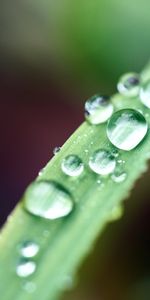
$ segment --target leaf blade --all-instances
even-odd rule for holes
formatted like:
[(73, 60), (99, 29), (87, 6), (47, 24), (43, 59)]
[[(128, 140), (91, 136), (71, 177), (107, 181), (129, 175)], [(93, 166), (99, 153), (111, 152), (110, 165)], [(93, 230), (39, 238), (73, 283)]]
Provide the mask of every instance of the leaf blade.
[[(82, 261), (90, 251), (97, 237), (109, 220), (112, 211), (114, 207), (121, 204), (123, 199), (127, 197), (134, 183), (147, 168), (147, 161), (150, 156), (150, 130), (145, 138), (138, 147), (129, 152), (120, 151), (120, 158), (125, 161), (125, 170), (127, 177), (125, 181), (119, 184), (115, 183), (109, 178), (105, 178), (103, 189), (98, 182), (99, 176), (91, 172), (88, 166), (88, 161), (91, 154), (99, 148), (107, 149), (112, 151), (114, 148), (109, 142), (106, 135), (106, 123), (95, 127), (85, 122), (78, 129), (65, 144), (60, 151), (48, 164), (41, 175), (36, 180), (44, 179), (57, 181), (70, 191), (76, 203), (76, 207), (72, 214), (65, 218), (53, 222), (41, 219), (28, 214), (24, 208), (23, 200), (14, 211), (11, 218), (4, 228), (2, 232), (0, 243), (0, 275), (1, 279), (0, 284), (0, 292), (3, 296), (3, 300), (8, 300), (14, 298), (17, 300), (32, 299), (57, 299), (62, 292), (65, 279), (64, 278), (69, 275), (73, 276)], [(24, 287), (24, 281), (15, 275), (15, 269), (19, 256), (17, 249), (17, 244), (26, 239), (34, 240), (40, 244), (40, 252), (35, 260), (37, 263), (37, 272), (28, 280), (35, 283), (36, 287), (33, 293), (29, 293)], [(67, 154), (74, 154), (79, 155), (84, 162), (85, 166), (85, 173), (77, 179), (69, 178), (62, 172), (60, 167), (61, 161)], [(116, 94), (112, 100), (116, 109), (129, 108), (141, 109), (146, 114), (148, 110), (140, 103), (139, 99), (128, 99)], [(148, 76), (148, 71), (146, 71), (143, 76)], [(146, 119), (150, 124), (150, 116)], [(6, 288), (9, 283), (9, 289)]]

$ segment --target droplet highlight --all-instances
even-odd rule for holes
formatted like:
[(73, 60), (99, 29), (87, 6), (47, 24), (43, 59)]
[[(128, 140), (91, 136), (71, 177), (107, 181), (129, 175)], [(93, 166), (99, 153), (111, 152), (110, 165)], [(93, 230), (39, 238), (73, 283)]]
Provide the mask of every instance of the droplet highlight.
[(148, 108), (150, 108), (150, 80), (149, 80), (144, 83), (142, 85), (140, 89), (140, 99), (141, 101), (144, 105), (145, 106)]
[(96, 95), (86, 101), (85, 106), (85, 117), (88, 122), (92, 124), (97, 125), (105, 122), (109, 119), (112, 114), (114, 109), (109, 97), (106, 96)]
[(140, 78), (138, 74), (136, 73), (128, 73), (121, 76), (117, 85), (117, 88), (120, 94), (122, 94), (126, 96), (133, 97), (137, 96), (139, 92), (140, 86)]
[(33, 274), (35, 272), (36, 268), (36, 264), (35, 262), (22, 259), (18, 264), (16, 268), (16, 274), (20, 277), (24, 277), (24, 278), (29, 276)]
[(70, 155), (66, 157), (65, 157), (62, 162), (61, 164), (61, 168), (63, 172), (64, 173), (69, 176), (74, 177), (80, 176), (82, 173), (84, 169), (84, 165), (81, 159), (76, 155)]
[(24, 242), (19, 246), (19, 250), (20, 254), (24, 257), (29, 258), (36, 256), (39, 251), (39, 247), (40, 248), (38, 244), (34, 242), (30, 241), (26, 241)]
[(98, 174), (103, 175), (107, 175), (113, 172), (116, 166), (116, 162), (115, 157), (111, 154), (112, 153), (106, 150), (100, 149), (96, 151), (95, 151), (89, 161), (89, 166), (91, 169), (93, 171)]
[(146, 134), (148, 129), (148, 125), (143, 115), (139, 112), (133, 109), (122, 109), (124, 110), (120, 110), (113, 114), (107, 125), (107, 134), (108, 138), (113, 145), (122, 150), (129, 151), (135, 148), (144, 138)]
[(36, 216), (38, 216), (47, 219), (52, 220), (67, 216), (71, 213), (74, 207), (74, 202), (72, 197), (70, 193), (61, 185), (55, 182), (51, 181), (37, 181), (35, 182), (34, 182), (30, 185), (25, 193), (25, 202), (24, 202), (26, 210), (30, 213)]

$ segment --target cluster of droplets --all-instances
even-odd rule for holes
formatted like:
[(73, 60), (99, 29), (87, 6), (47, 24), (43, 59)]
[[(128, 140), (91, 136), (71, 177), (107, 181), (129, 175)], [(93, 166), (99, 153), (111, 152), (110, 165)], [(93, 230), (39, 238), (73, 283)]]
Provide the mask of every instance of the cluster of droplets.
[[(134, 149), (144, 138), (148, 129), (148, 125), (145, 118), (141, 112), (134, 109), (124, 109), (114, 112), (114, 106), (111, 101), (111, 97), (103, 96), (98, 94), (87, 100), (85, 104), (85, 117), (88, 123), (92, 125), (98, 125), (107, 122), (107, 127), (106, 131), (109, 142), (115, 147), (114, 150), (102, 149), (97, 149), (89, 156), (88, 165), (91, 171), (101, 176), (106, 176), (111, 175), (112, 180), (119, 183), (125, 180), (127, 175), (122, 169), (118, 168), (117, 158), (119, 154), (117, 149), (127, 151)], [(29, 186), (25, 194), (25, 208), (32, 214), (46, 219), (53, 220), (64, 217), (70, 214), (74, 207), (74, 200), (70, 192), (61, 185), (54, 181), (44, 180), (37, 180)], [(149, 99), (150, 89), (150, 82), (148, 81), (141, 86), (141, 80), (139, 75), (135, 73), (128, 73), (121, 77), (117, 86), (119, 92), (125, 96), (134, 97), (140, 94), (141, 101), (148, 107), (150, 107)], [(62, 160), (60, 168), (65, 175), (71, 178), (76, 178), (82, 175), (85, 169), (85, 166), (81, 158), (75, 154), (70, 154)], [(60, 147), (56, 147), (53, 152), (55, 156), (61, 149)], [(89, 155), (89, 150), (85, 149), (85, 155)], [(101, 178), (97, 180), (101, 183)]]
[[(141, 112), (134, 109), (124, 109), (114, 112), (115, 108), (111, 101), (110, 97), (100, 95), (96, 95), (85, 102), (85, 118), (90, 125), (97, 125), (108, 122), (106, 132), (109, 141), (113, 146), (113, 150), (105, 149), (95, 149), (91, 155), (89, 156), (89, 149), (84, 149), (84, 154), (89, 157), (88, 162), (87, 168), (98, 176), (97, 184), (101, 185), (102, 177), (110, 177), (113, 182), (120, 183), (126, 180), (127, 174), (124, 170), (123, 165), (126, 162), (119, 158), (119, 150), (129, 151), (135, 148), (144, 138), (148, 130), (148, 125), (144, 116)], [(31, 214), (51, 221), (68, 216), (73, 210), (75, 206), (74, 200), (70, 192), (60, 184), (51, 180), (42, 180), (38, 179), (29, 186), (25, 193), (25, 209)], [(119, 93), (128, 97), (134, 97), (138, 96), (143, 104), (148, 108), (150, 108), (150, 79), (141, 85), (141, 79), (139, 75), (135, 73), (128, 73), (121, 77), (117, 86)], [(27, 277), (34, 273), (36, 269), (36, 261), (33, 259), (39, 251), (39, 245), (33, 242), (28, 241), (23, 243), (19, 249), (20, 256), (20, 260), (17, 266), (16, 271), (17, 275), (21, 277)], [(77, 154), (68, 154), (62, 161), (60, 167), (61, 172), (70, 178), (76, 178), (81, 177), (85, 170), (85, 165), (82, 159)], [(117, 207), (111, 212), (110, 220), (113, 220), (121, 214), (122, 209)], [(60, 147), (56, 147), (53, 152), (55, 156), (61, 149)], [(89, 144), (94, 148), (94, 141)]]
[(19, 254), (19, 262), (17, 263), (16, 270), (16, 274), (20, 277), (25, 278), (31, 276), (36, 270), (36, 261), (35, 263), (34, 258), (38, 253), (40, 248), (38, 244), (32, 241), (26, 241), (22, 243), (21, 243), (18, 248)]

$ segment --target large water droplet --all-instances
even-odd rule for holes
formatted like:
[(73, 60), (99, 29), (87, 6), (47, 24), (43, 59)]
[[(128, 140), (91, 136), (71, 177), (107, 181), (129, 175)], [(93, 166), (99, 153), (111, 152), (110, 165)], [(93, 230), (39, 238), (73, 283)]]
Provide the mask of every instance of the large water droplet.
[(139, 112), (135, 110), (131, 109), (122, 109), (124, 110), (120, 110), (113, 114), (113, 115), (109, 121), (107, 127), (107, 135), (111, 143), (118, 148), (127, 151), (134, 149), (138, 144), (142, 141), (146, 134), (148, 129), (148, 125), (143, 115)]
[(16, 274), (20, 277), (27, 277), (31, 275), (35, 272), (36, 268), (36, 266), (35, 262), (22, 259), (18, 264), (16, 268)]
[(150, 108), (150, 80), (147, 81), (141, 86), (140, 91), (140, 99), (143, 104), (147, 107)]
[(67, 157), (63, 159), (61, 166), (62, 170), (66, 175), (70, 176), (74, 177), (72, 176), (77, 176), (81, 175), (82, 171), (83, 173), (84, 167), (82, 160), (76, 155), (71, 155), (67, 156)]
[(113, 108), (114, 109), (109, 97), (99, 95), (95, 95), (90, 99), (86, 101), (85, 106), (85, 116), (88, 122), (95, 125), (100, 124), (105, 122), (109, 119), (113, 112)]
[(113, 172), (116, 166), (116, 161), (114, 157), (109, 151), (101, 149), (95, 151), (89, 161), (89, 165), (92, 170), (96, 173), (102, 175), (107, 175)]
[(19, 251), (20, 249), (20, 254), (24, 257), (28, 258), (33, 257), (39, 252), (39, 245), (34, 242), (30, 241), (27, 241), (23, 242), (19, 248), (20, 248)]
[(124, 74), (120, 79), (117, 86), (119, 92), (122, 94), (126, 96), (134, 97), (138, 95), (139, 91), (139, 87), (140, 79), (138, 74), (134, 73), (126, 73), (128, 74)]
[(70, 194), (64, 187), (57, 183), (52, 181), (38, 181), (31, 184), (25, 193), (25, 207), (27, 211), (34, 215), (42, 217), (51, 220), (60, 218), (68, 215), (72, 211), (74, 206), (74, 202)]

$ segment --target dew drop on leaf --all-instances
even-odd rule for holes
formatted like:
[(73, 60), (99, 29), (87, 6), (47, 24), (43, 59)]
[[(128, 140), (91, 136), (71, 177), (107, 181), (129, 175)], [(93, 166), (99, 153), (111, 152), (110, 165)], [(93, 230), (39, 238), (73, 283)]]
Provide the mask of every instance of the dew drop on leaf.
[(35, 182), (34, 182), (30, 185), (25, 193), (25, 207), (27, 211), (36, 216), (51, 220), (57, 219), (66, 216), (70, 214), (74, 207), (74, 202), (70, 193), (61, 185), (55, 182), (51, 181), (37, 181)]
[(143, 104), (148, 108), (150, 108), (150, 80), (149, 80), (144, 83), (143, 84), (140, 89), (140, 99)]
[(22, 256), (28, 258), (36, 256), (39, 251), (39, 247), (40, 248), (38, 244), (34, 242), (30, 241), (26, 241), (22, 243), (19, 248), (19, 251)]
[(139, 112), (133, 109), (122, 109), (124, 110), (120, 110), (113, 114), (112, 118), (108, 121), (107, 130), (107, 134), (108, 138), (113, 145), (122, 150), (129, 151), (135, 148), (144, 138), (146, 134), (148, 129), (148, 125), (143, 115)]
[(16, 268), (16, 274), (20, 277), (24, 277), (24, 278), (29, 276), (33, 274), (35, 272), (36, 268), (36, 264), (35, 262), (24, 259), (21, 259), (17, 265)]
[(89, 161), (89, 165), (92, 171), (93, 171), (98, 174), (103, 175), (107, 175), (113, 172), (116, 166), (116, 162), (115, 157), (111, 154), (112, 153), (106, 150), (100, 149), (96, 151), (95, 151), (92, 156), (91, 156)]
[(111, 153), (114, 157), (118, 157), (119, 155), (119, 153), (117, 149), (113, 149)]
[(30, 293), (34, 293), (36, 289), (36, 284), (33, 282), (31, 281), (27, 281), (23, 283), (23, 288), (26, 292), (30, 294)]
[(97, 184), (101, 184), (102, 182), (99, 178), (97, 181)]
[(77, 177), (77, 176), (81, 175), (84, 169), (84, 165), (81, 159), (76, 155), (70, 155), (66, 157), (62, 160), (61, 167), (61, 168), (63, 172), (64, 173), (69, 176), (73, 177)]
[(65, 274), (64, 274), (62, 278), (59, 280), (58, 281), (58, 288), (63, 291), (67, 290), (71, 290), (75, 285), (75, 281), (73, 277), (73, 276)]
[(96, 95), (86, 101), (85, 106), (85, 114), (86, 120), (90, 123), (95, 125), (100, 124), (105, 122), (109, 119), (112, 114), (114, 109), (109, 97), (106, 96)]
[(54, 156), (55, 155), (60, 152), (61, 148), (62, 147), (58, 147), (58, 146), (54, 148), (53, 151)]
[(122, 204), (118, 204), (120, 205), (117, 205), (113, 208), (109, 217), (109, 222), (112, 222), (117, 220), (121, 218), (124, 212), (124, 208)]
[(125, 172), (114, 172), (111, 177), (114, 182), (119, 183), (124, 182), (127, 176), (127, 173)]
[(138, 74), (134, 73), (128, 73), (121, 76), (117, 85), (117, 88), (120, 94), (122, 94), (126, 96), (133, 97), (137, 96), (139, 92), (140, 86), (140, 78)]

